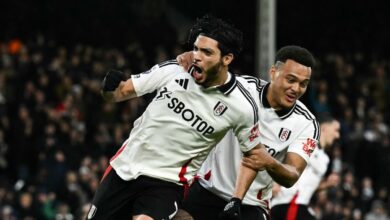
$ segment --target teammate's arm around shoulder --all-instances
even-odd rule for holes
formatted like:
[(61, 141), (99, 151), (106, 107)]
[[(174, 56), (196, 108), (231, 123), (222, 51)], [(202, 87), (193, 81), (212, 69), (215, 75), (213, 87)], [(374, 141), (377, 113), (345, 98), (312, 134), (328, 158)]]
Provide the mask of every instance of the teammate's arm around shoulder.
[(133, 83), (131, 78), (130, 78), (126, 80), (125, 76), (122, 72), (114, 70), (113, 70), (108, 71), (108, 72), (103, 80), (102, 85), (102, 91), (101, 93), (103, 98), (107, 101), (118, 102), (126, 100), (132, 98), (136, 96), (136, 94)]
[(193, 53), (192, 51), (189, 51), (185, 52), (181, 54), (180, 54), (176, 57), (176, 61), (180, 64), (179, 65), (183, 66), (183, 68), (187, 71), (188, 71), (192, 64), (193, 60)]

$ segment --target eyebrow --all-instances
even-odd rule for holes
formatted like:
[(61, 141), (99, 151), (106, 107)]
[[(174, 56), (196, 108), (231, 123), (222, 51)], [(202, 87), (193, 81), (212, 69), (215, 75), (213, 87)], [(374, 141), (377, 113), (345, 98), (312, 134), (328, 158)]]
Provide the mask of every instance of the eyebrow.
[(193, 47), (203, 52), (215, 53), (215, 51), (213, 49), (205, 47), (206, 48), (201, 48), (194, 44), (193, 46), (195, 46)]
[[(291, 73), (287, 73), (286, 77), (293, 77), (295, 79), (299, 79), (295, 74)], [(305, 78), (305, 79), (300, 82), (303, 82), (310, 81), (310, 78)]]

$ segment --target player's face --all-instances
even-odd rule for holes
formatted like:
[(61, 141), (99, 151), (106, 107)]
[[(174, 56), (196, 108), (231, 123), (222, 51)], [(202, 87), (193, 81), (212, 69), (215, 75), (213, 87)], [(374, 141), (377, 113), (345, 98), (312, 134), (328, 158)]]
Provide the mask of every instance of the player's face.
[(218, 42), (211, 38), (205, 36), (199, 35), (194, 43), (193, 58), (193, 63), (195, 70), (192, 75), (195, 80), (195, 82), (207, 88), (208, 87), (222, 84), (225, 82), (226, 78), (227, 67), (230, 63), (232, 59), (232, 54), (221, 56), (221, 52), (218, 47)]
[(288, 59), (285, 63), (279, 62), (278, 61), (277, 65), (272, 67), (270, 71), (271, 83), (270, 88), (270, 92), (268, 92), (267, 98), (271, 106), (276, 109), (287, 108), (291, 108), (295, 103), (306, 91), (310, 80), (311, 74), (311, 68), (303, 65), (292, 60)]
[(336, 120), (334, 120), (330, 123), (328, 123), (321, 135), (324, 135), (326, 140), (325, 141), (325, 145), (328, 146), (332, 145), (336, 139), (337, 140), (340, 136), (340, 123)]

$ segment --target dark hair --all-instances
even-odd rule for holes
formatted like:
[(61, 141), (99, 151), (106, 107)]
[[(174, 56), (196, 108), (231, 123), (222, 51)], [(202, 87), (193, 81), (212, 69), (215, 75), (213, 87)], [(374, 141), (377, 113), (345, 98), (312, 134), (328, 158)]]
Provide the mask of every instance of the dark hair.
[(279, 61), (284, 63), (286, 60), (290, 59), (307, 67), (309, 67), (313, 68), (315, 64), (315, 60), (312, 54), (306, 49), (302, 47), (293, 45), (283, 47), (277, 51), (275, 59), (275, 64)]
[(337, 119), (333, 117), (330, 113), (326, 112), (322, 112), (324, 113), (320, 113), (317, 117), (318, 122), (321, 124), (326, 123), (330, 123), (336, 120), (337, 120)]
[(243, 35), (241, 31), (232, 26), (233, 25), (211, 15), (206, 15), (201, 18), (196, 20), (196, 22), (190, 30), (187, 43), (192, 46), (198, 36), (201, 35), (214, 39), (218, 42), (218, 47), (221, 51), (221, 56), (225, 55), (232, 52), (234, 56), (238, 56), (242, 49), (243, 41)]

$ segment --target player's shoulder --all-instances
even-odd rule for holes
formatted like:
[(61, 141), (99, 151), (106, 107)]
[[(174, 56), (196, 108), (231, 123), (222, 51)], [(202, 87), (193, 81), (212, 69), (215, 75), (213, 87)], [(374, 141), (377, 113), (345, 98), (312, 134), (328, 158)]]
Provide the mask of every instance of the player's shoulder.
[(179, 64), (175, 59), (171, 59), (171, 60), (164, 61), (157, 64), (159, 68), (168, 67), (175, 67), (179, 66)]
[(256, 100), (253, 102), (258, 103), (259, 91), (260, 91), (259, 88), (260, 84), (258, 83), (258, 79), (254, 78), (256, 77), (252, 77), (253, 79), (252, 81), (248, 81), (247, 79), (242, 76), (244, 75), (239, 75), (233, 74), (235, 83), (234, 90), (238, 96), (243, 96), (248, 98), (246, 99)]
[(254, 120), (258, 122), (258, 115), (259, 97), (259, 93), (256, 88), (256, 86), (250, 85), (248, 83), (242, 76), (233, 74), (232, 75), (233, 86), (231, 86), (231, 91), (228, 96), (231, 101), (232, 102), (233, 102), (237, 109), (240, 114), (247, 115), (254, 115)]
[(268, 82), (253, 76), (245, 75), (236, 75), (237, 81), (244, 85), (252, 88), (256, 88), (259, 92)]
[(243, 91), (244, 89), (247, 91), (252, 95), (255, 100), (256, 98), (256, 104), (259, 100), (259, 97), (261, 93), (261, 92), (267, 83), (267, 82), (258, 78), (252, 76), (246, 75), (235, 75), (237, 80), (236, 81), (239, 86)]
[(178, 72), (182, 72), (184, 73), (185, 71), (183, 67), (179, 65), (179, 63), (174, 59), (170, 60), (169, 60), (161, 62), (155, 65), (152, 69), (153, 71), (154, 67), (156, 70), (157, 68), (161, 70), (159, 71), (167, 71), (171, 72), (173, 71)]
[(296, 116), (300, 117), (305, 120), (310, 121), (316, 121), (316, 118), (314, 114), (310, 111), (306, 105), (299, 100), (297, 100), (295, 105), (294, 107), (293, 114)]
[(305, 104), (298, 100), (295, 105), (293, 111), (292, 117), (296, 124), (304, 131), (311, 132), (309, 133), (314, 132), (314, 134), (313, 138), (317, 140), (319, 140), (320, 130), (319, 123), (316, 118), (314, 114), (307, 108)]

